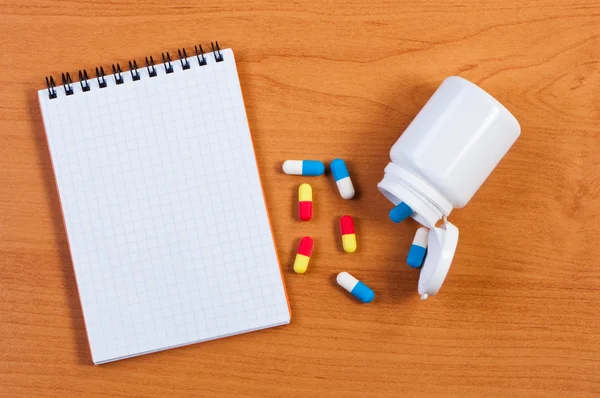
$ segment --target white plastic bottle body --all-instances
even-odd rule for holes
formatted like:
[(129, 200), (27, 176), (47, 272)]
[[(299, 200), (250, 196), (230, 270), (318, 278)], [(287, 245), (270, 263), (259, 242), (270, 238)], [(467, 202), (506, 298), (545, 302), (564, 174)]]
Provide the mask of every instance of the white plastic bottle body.
[(480, 88), (464, 79), (457, 77), (448, 77), (442, 84), (392, 147), (390, 155), (392, 161), (424, 179), (450, 202), (457, 209), (465, 206), (484, 182), (520, 135), (520, 127), (514, 116), (496, 100)]
[(391, 163), (386, 167), (384, 179), (378, 185), (382, 193), (395, 204), (406, 202), (415, 212), (413, 218), (429, 228), (454, 208), (462, 208), (468, 203), (520, 135), (520, 126), (516, 119), (502, 104), (476, 85), (460, 77), (452, 76), (443, 82), (393, 146), (390, 152)]

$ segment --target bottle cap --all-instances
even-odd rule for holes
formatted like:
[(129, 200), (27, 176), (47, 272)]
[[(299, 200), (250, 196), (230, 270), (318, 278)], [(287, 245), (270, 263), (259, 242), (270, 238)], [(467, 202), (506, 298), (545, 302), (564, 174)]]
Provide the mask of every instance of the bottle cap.
[(429, 296), (435, 295), (441, 287), (445, 279), (448, 272), (454, 256), (458, 242), (459, 232), (458, 228), (446, 220), (440, 227), (431, 228), (428, 240), (427, 254), (421, 270), (418, 286), (418, 291), (422, 299), (426, 299)]

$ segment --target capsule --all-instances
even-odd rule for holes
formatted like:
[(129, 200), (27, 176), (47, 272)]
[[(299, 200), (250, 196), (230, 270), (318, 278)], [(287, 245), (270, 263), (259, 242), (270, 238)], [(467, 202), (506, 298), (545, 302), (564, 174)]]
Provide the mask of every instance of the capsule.
[(311, 219), (313, 214), (312, 197), (312, 188), (308, 183), (304, 183), (299, 186), (298, 193), (299, 201), (298, 206), (299, 218), (303, 221), (307, 221)]
[(407, 264), (413, 268), (417, 268), (421, 266), (425, 258), (429, 233), (429, 229), (425, 227), (420, 227), (416, 232), (414, 239), (409, 251), (407, 258)]
[(324, 173), (325, 169), (323, 162), (316, 160), (286, 160), (283, 164), (283, 169), (284, 173), (292, 175), (315, 176), (319, 176)]
[(313, 238), (306, 236), (301, 239), (299, 246), (294, 263), (294, 271), (299, 274), (305, 273), (307, 269), (314, 244)]
[(333, 160), (330, 164), (330, 168), (339, 191), (343, 199), (349, 199), (353, 198), (355, 194), (355, 190), (351, 181), (348, 170), (345, 163), (342, 159), (338, 158)]
[(338, 284), (353, 295), (356, 298), (363, 303), (370, 303), (374, 299), (375, 295), (373, 291), (370, 288), (347, 272), (342, 272), (338, 274), (336, 279)]
[(348, 253), (352, 253), (356, 251), (357, 247), (357, 243), (356, 239), (354, 223), (352, 217), (348, 215), (343, 215), (340, 220), (340, 226), (342, 237), (342, 242), (344, 251)]
[(413, 214), (413, 211), (406, 203), (402, 202), (395, 206), (389, 213), (389, 217), (393, 222), (398, 223), (404, 220), (409, 217)]

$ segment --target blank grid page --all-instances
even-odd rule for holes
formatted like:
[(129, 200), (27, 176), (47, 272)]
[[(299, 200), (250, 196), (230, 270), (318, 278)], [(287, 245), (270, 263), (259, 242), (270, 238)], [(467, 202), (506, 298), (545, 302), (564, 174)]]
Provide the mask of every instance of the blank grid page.
[(134, 81), (129, 71), (122, 74), (124, 83), (117, 86), (113, 75), (106, 76), (107, 88), (100, 88), (96, 79), (89, 79), (90, 90), (84, 93), (78, 81), (72, 85), (74, 94), (67, 96), (62, 86), (57, 87), (57, 98), (49, 99), (47, 90), (39, 91), (39, 97), (60, 197), (93, 360), (99, 363), (272, 326), (289, 323), (290, 316), (261, 187), (232, 50), (222, 50), (224, 61), (216, 62), (211, 52), (206, 57), (207, 65), (201, 66), (195, 56), (188, 58), (190, 68), (184, 71), (179, 61), (172, 63), (174, 72), (167, 75), (163, 63), (156, 66), (157, 77), (150, 77), (146, 68), (139, 68), (140, 80)]

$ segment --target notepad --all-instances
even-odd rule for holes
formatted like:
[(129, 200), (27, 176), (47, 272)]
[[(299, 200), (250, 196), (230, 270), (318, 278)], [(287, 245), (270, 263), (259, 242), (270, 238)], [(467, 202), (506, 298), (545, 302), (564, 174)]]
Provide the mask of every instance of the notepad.
[(95, 78), (80, 71), (80, 81), (75, 82), (65, 73), (60, 86), (49, 79), (47, 89), (39, 91), (38, 95), (57, 185), (93, 362), (97, 364), (288, 323), (290, 314), (260, 181), (232, 49), (219, 50), (213, 50), (170, 61), (167, 53), (159, 64), (150, 57), (140, 68), (133, 62), (127, 71), (116, 65), (110, 75), (99, 68)]

